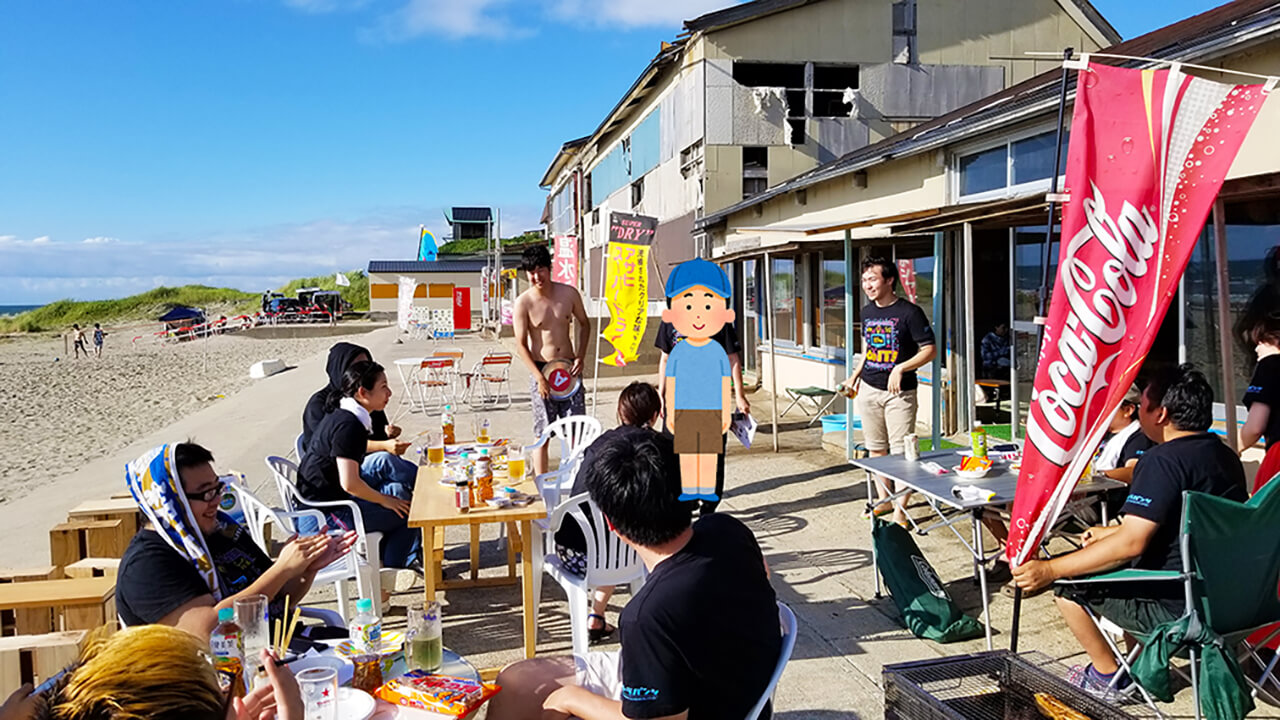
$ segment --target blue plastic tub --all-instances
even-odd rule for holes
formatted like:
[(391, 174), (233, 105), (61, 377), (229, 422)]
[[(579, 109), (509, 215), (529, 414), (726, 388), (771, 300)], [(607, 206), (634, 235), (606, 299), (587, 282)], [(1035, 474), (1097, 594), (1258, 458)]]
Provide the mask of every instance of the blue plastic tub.
[[(845, 431), (847, 422), (846, 414), (839, 414), (827, 415), (820, 418), (823, 430), (823, 433)], [(860, 418), (854, 416), (854, 429), (860, 429), (861, 425)]]

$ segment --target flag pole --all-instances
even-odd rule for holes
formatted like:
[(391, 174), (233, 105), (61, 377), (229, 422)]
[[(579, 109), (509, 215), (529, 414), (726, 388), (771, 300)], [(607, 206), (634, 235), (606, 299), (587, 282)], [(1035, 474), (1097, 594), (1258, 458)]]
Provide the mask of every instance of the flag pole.
[[(1050, 264), (1058, 202), (1058, 179), (1061, 173), (1061, 154), (1069, 69), (1065, 63), (1073, 57), (1073, 48), (1068, 47), (1063, 52), (1063, 63), (1056, 130), (1054, 169), (1050, 179), (1049, 202), (1045, 233), (1045, 240), (1041, 252), (1041, 282), (1038, 303), (1037, 315), (1034, 319), (1037, 326), (1036, 357), (1038, 358), (1044, 335), (1044, 326), (1050, 275)], [(1015, 588), (1012, 623), (1010, 638), (1010, 651), (1016, 653), (1018, 645), (1022, 590), (1019, 586)]]

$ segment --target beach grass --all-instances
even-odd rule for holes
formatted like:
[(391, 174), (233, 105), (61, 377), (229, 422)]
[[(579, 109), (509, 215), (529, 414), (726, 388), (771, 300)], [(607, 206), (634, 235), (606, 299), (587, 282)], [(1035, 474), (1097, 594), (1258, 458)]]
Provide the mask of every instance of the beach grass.
[[(128, 297), (108, 300), (82, 301), (63, 299), (11, 317), (0, 317), (0, 333), (39, 332), (68, 329), (75, 323), (91, 328), (94, 322), (111, 325), (154, 320), (175, 306), (198, 307), (215, 318), (219, 314), (231, 316), (260, 310), (261, 294), (225, 288), (216, 288), (200, 285), (186, 285), (178, 287), (161, 287)], [(359, 270), (345, 273), (351, 286), (337, 287), (334, 275), (296, 279), (278, 290), (288, 297), (294, 297), (297, 289), (303, 287), (319, 287), (325, 290), (340, 290), (343, 298), (352, 304), (353, 311), (367, 310), (369, 302), (368, 280), (364, 272)]]

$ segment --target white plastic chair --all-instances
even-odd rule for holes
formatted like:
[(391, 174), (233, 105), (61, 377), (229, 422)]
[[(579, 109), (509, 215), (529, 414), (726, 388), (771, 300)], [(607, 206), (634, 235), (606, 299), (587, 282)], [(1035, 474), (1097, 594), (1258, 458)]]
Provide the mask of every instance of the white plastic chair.
[[(761, 698), (747, 715), (745, 720), (757, 720), (767, 703), (773, 699), (777, 685), (795, 646), (797, 633), (797, 621), (793, 612), (784, 602), (778, 601), (779, 618), (782, 630), (782, 645), (779, 658), (768, 684)], [(774, 707), (774, 716), (778, 713)]]
[(307, 511), (321, 513), (320, 525), (324, 524), (322, 508), (346, 508), (352, 513), (354, 529), (359, 537), (353, 551), (323, 570), (317, 576), (314, 582), (334, 582), (339, 606), (339, 613), (345, 618), (350, 619), (346, 586), (348, 580), (356, 580), (361, 596), (371, 599), (380, 605), (382, 600), (379, 547), (381, 536), (378, 532), (366, 533), (360, 508), (353, 501), (311, 501), (303, 498), (296, 486), (297, 466), (287, 459), (277, 456), (268, 456), (265, 461), (273, 476), (280, 500), (287, 513), (299, 515)]
[[(542, 567), (534, 567), (534, 613), (535, 619), (540, 589), (541, 569), (558, 582), (567, 594), (570, 613), (574, 655), (585, 655), (588, 650), (589, 601), (591, 589), (604, 586), (630, 585), (632, 596), (644, 585), (647, 572), (637, 553), (614, 532), (609, 529), (603, 514), (591, 501), (587, 493), (581, 493), (567, 499), (554, 509), (548, 519), (548, 525), (554, 532), (568, 517), (577, 522), (586, 540), (586, 571), (582, 578), (570, 572), (554, 549), (542, 539), (540, 533), (534, 533), (536, 545), (533, 563)], [(587, 521), (587, 511), (592, 521)]]
[[(560, 441), (560, 460), (562, 467), (571, 459), (579, 455), (604, 432), (600, 422), (593, 417), (585, 415), (573, 415), (553, 421), (547, 426), (538, 440), (524, 449), (528, 451), (532, 451), (550, 442), (551, 437), (556, 436)], [(554, 507), (550, 503), (547, 507)]]

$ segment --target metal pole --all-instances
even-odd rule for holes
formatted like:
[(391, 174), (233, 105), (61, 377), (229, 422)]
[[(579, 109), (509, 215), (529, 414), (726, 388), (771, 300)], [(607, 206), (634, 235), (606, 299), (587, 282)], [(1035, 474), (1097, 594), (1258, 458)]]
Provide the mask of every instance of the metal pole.
[[(775, 320), (773, 313), (772, 282), (773, 278), (770, 253), (766, 252), (764, 256), (765, 261), (764, 288), (766, 303), (766, 314), (768, 321), (768, 329), (770, 358), (771, 402), (773, 449), (776, 454), (779, 450), (778, 409), (777, 384), (776, 380), (777, 368)], [(849, 420), (847, 416), (846, 421), (848, 429)]]
[(1228, 443), (1234, 450), (1239, 447), (1236, 411), (1236, 392), (1234, 384), (1233, 361), (1233, 344), (1230, 299), (1230, 280), (1228, 271), (1227, 234), (1224, 201), (1219, 197), (1213, 204), (1213, 217), (1218, 288), (1218, 318), (1220, 345), (1220, 356), (1226, 432)]
[[(592, 406), (591, 413), (594, 418), (596, 414), (598, 402), (598, 382), (601, 350), (600, 345), (603, 339), (603, 313), (600, 309), (605, 289), (605, 279), (608, 260), (608, 253), (609, 245), (606, 232), (606, 242), (602, 248), (602, 261), (600, 267), (599, 292), (593, 303), (593, 307), (596, 311), (597, 325), (595, 336), (595, 358), (593, 368)], [(606, 219), (606, 223), (610, 222), (607, 208), (602, 208), (602, 214)], [(586, 254), (589, 260), (589, 250)]]
[(963, 335), (963, 343), (965, 358), (963, 375), (965, 396), (968, 400), (966, 404), (967, 429), (972, 430), (976, 425), (976, 399), (975, 392), (976, 374), (974, 352), (974, 339), (975, 323), (973, 311), (974, 300), (973, 292), (974, 269), (972, 224), (967, 222), (963, 224), (962, 269), (960, 273), (964, 297), (963, 322), (960, 329)]
[[(855, 348), (857, 337), (855, 330), (855, 315), (856, 289), (859, 285), (855, 271), (856, 264), (854, 263), (851, 230), (845, 229), (843, 246), (845, 281), (845, 323), (846, 327), (845, 374), (846, 378), (851, 374), (854, 364)], [(854, 398), (846, 398), (846, 460), (852, 460), (854, 455)]]
[(945, 238), (944, 232), (934, 232), (934, 259), (932, 304), (937, 346), (938, 350), (932, 363), (931, 394), (932, 411), (931, 416), (931, 449), (936, 450), (941, 449), (942, 398), (942, 370), (944, 350), (946, 346), (946, 326), (944, 314), (944, 295), (941, 291), (943, 275)]
[[(1035, 319), (1038, 326), (1035, 354), (1038, 359), (1044, 335), (1044, 315), (1046, 310), (1049, 282), (1049, 260), (1057, 211), (1056, 199), (1051, 199), (1049, 203), (1044, 244), (1041, 255), (1042, 271), (1037, 315)], [(1068, 69), (1064, 66), (1061, 77), (1059, 103), (1057, 118), (1054, 163), (1054, 170), (1050, 180), (1050, 195), (1056, 195), (1058, 188), (1058, 180), (1061, 170), (1062, 129), (1065, 113), (1067, 91)], [(1017, 652), (1022, 594), (1021, 588), (1017, 588), (1015, 592), (1010, 643), (1010, 652)], [(1066, 48), (1063, 53), (1064, 63), (1073, 56), (1073, 48)]]
[(1015, 228), (1009, 228), (1008, 234), (1009, 260), (1009, 329), (1011, 355), (1010, 360), (1010, 403), (1011, 439), (1016, 441), (1020, 427), (1020, 395), (1018, 391), (1018, 385), (1017, 366), (1018, 362), (1017, 343), (1017, 333), (1014, 329), (1016, 310), (1017, 277), (1016, 270), (1016, 232)]

